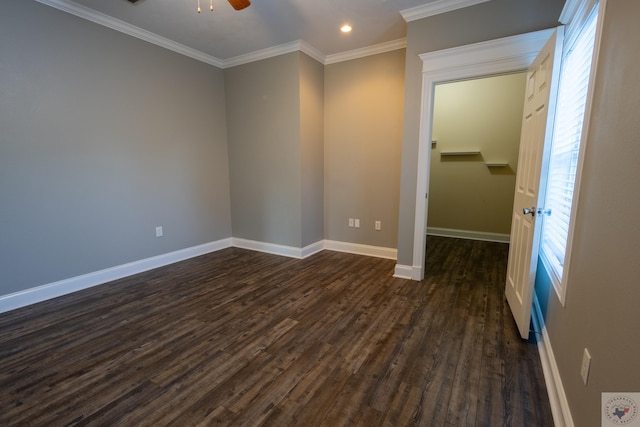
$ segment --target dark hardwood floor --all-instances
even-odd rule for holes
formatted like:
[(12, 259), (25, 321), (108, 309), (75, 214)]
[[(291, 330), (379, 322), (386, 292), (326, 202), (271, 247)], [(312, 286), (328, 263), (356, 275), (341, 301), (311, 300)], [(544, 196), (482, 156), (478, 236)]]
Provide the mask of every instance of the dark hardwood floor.
[(92, 425), (161, 425), (386, 426), (553, 426), (536, 345), (521, 341), (504, 298), (507, 244), (428, 237), (427, 279), (419, 283), (391, 277), (395, 261), (325, 251), (302, 261), (231, 248), (0, 315), (0, 425), (33, 426)]

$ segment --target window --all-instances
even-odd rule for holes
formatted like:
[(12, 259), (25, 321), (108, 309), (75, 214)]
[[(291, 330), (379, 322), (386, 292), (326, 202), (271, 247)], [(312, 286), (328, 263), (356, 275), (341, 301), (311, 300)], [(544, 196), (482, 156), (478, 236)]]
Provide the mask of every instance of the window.
[(550, 210), (550, 215), (544, 217), (542, 230), (541, 251), (542, 258), (550, 274), (560, 301), (564, 304), (566, 279), (565, 262), (570, 239), (570, 226), (572, 215), (573, 195), (576, 184), (576, 177), (579, 172), (579, 162), (583, 129), (596, 36), (596, 30), (598, 19), (598, 6), (594, 5), (579, 30), (574, 30), (575, 36), (566, 38), (564, 49), (552, 142), (545, 200), (545, 209)]

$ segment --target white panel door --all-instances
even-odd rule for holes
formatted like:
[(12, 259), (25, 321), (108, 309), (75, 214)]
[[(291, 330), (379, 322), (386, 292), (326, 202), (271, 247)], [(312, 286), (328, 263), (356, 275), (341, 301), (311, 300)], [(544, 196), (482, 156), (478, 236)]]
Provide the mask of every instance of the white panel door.
[(549, 146), (556, 100), (562, 41), (562, 28), (558, 28), (550, 38), (528, 70), (516, 182), (505, 294), (522, 338), (527, 339), (529, 334), (541, 223), (537, 218), (537, 207), (544, 198), (542, 192), (544, 188), (548, 158)]

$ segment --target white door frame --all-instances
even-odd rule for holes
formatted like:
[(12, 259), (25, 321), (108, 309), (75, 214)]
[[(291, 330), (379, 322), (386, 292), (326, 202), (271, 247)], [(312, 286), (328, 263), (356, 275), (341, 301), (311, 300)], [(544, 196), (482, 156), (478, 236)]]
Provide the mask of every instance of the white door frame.
[[(545, 30), (423, 54), (419, 55), (423, 63), (422, 99), (420, 125), (416, 193), (413, 258), (410, 275), (413, 280), (423, 280), (424, 274), (427, 215), (431, 149), (435, 85), (439, 83), (523, 71), (528, 68), (553, 32), (553, 28)], [(404, 266), (396, 265), (396, 272), (401, 269), (405, 278), (408, 269)]]

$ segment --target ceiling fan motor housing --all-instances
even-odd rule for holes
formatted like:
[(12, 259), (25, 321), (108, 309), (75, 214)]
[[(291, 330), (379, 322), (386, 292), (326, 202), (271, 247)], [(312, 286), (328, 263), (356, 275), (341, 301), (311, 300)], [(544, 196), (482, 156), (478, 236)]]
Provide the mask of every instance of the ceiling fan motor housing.
[[(241, 10), (247, 8), (251, 4), (250, 0), (228, 0), (229, 4), (236, 10)], [(127, 0), (132, 3), (135, 3), (140, 0)]]

